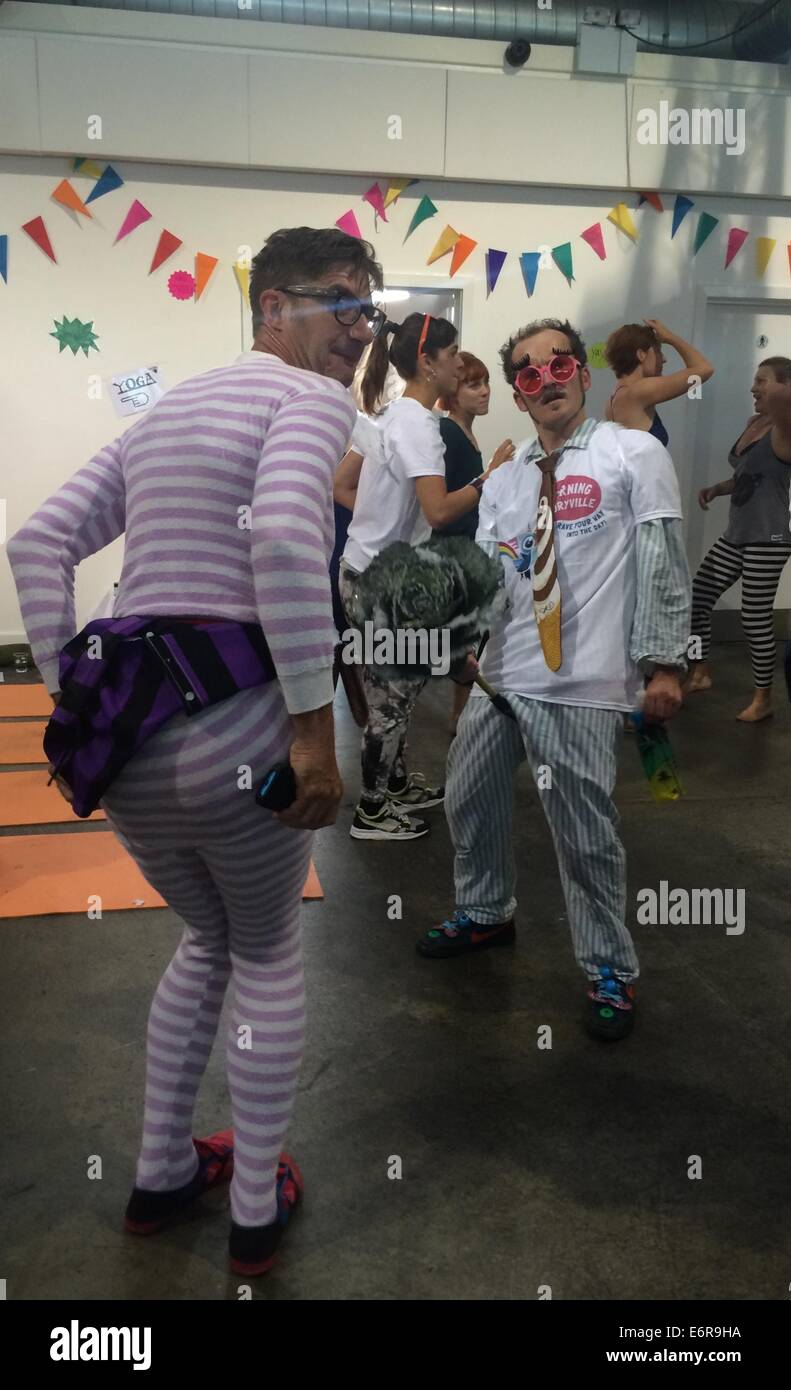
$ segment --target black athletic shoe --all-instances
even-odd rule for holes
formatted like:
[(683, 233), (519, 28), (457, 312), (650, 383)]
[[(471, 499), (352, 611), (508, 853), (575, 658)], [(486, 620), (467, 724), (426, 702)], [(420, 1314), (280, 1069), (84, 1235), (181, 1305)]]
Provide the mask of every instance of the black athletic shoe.
[(600, 978), (591, 982), (587, 1002), (586, 1024), (589, 1035), (606, 1040), (619, 1040), (629, 1035), (633, 1029), (635, 1013), (635, 987), (616, 978), (609, 966), (603, 966)]
[(426, 809), (443, 803), (445, 794), (444, 786), (428, 787), (424, 774), (412, 773), (400, 784), (388, 784), (388, 800), (400, 810), (409, 811)]
[(303, 1179), (295, 1160), (282, 1152), (278, 1168), (276, 1189), (278, 1215), (272, 1223), (266, 1226), (244, 1227), (232, 1221), (229, 1242), (230, 1267), (234, 1273), (249, 1277), (253, 1277), (267, 1272), (275, 1262), (279, 1245), (286, 1226), (304, 1191)]
[(430, 826), (423, 820), (409, 815), (401, 808), (386, 800), (376, 812), (366, 811), (360, 803), (357, 808), (350, 831), (351, 838), (371, 840), (413, 840), (429, 834)]
[(481, 924), (474, 921), (466, 914), (457, 910), (449, 920), (430, 930), (416, 943), (416, 950), (420, 955), (429, 958), (441, 958), (459, 955), (492, 947), (513, 944), (515, 937), (514, 919), (498, 924)]

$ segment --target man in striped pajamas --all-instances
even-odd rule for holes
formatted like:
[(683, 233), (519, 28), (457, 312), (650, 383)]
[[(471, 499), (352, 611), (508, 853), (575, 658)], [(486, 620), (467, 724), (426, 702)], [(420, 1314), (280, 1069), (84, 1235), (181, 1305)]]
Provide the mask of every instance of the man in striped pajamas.
[[(255, 346), (235, 362), (187, 379), (67, 481), (10, 540), (8, 553), (34, 658), (53, 700), (59, 699), (59, 654), (75, 635), (74, 572), (77, 563), (125, 534), (125, 553), (113, 618), (141, 617), (195, 624), (206, 640), (224, 624), (255, 624), (262, 629), (277, 678), (231, 694), (192, 716), (177, 711), (124, 765), (100, 802), (119, 838), (153, 886), (185, 922), (182, 939), (156, 990), (148, 1019), (145, 1112), (135, 1183), (126, 1213), (126, 1230), (145, 1235), (157, 1230), (207, 1189), (231, 1177), (231, 1268), (246, 1277), (268, 1270), (302, 1185), (298, 1167), (281, 1149), (294, 1101), (304, 1041), (304, 988), (299, 914), (314, 829), (334, 823), (342, 792), (335, 756), (332, 710), (335, 634), (328, 567), (334, 542), (333, 479), (357, 416), (348, 388), (360, 358), (385, 317), (371, 303), (371, 286), (382, 288), (382, 275), (370, 244), (334, 229), (297, 228), (274, 233), (253, 262), (250, 291)], [(192, 1113), (230, 985), (226, 1056), (233, 1129), (194, 1141)], [(272, 766), (290, 757), (298, 795), (290, 808), (276, 815), (256, 804), (255, 792)], [(154, 698), (143, 671), (117, 739), (126, 746)], [(64, 709), (76, 693), (66, 684)]]
[(625, 920), (626, 867), (612, 795), (625, 716), (633, 710), (644, 682), (646, 718), (663, 720), (678, 712), (689, 628), (690, 578), (684, 550), (678, 485), (668, 452), (648, 433), (585, 418), (585, 394), (591, 382), (581, 335), (567, 321), (543, 320), (518, 331), (501, 350), (504, 372), (519, 410), (530, 415), (538, 433), (486, 483), (481, 501), (477, 543), (502, 561), (510, 606), (491, 634), (482, 665), (483, 675), (506, 696), (515, 718), (504, 717), (475, 686), (450, 753), (445, 805), (455, 849), (456, 909), (451, 918), (422, 937), (416, 948), (426, 958), (443, 958), (514, 941), (515, 875), (511, 838), (515, 772), (527, 759), (553, 836), (576, 957), (589, 982), (586, 1019), (589, 1032), (609, 1040), (624, 1037), (633, 1027), (638, 960)]

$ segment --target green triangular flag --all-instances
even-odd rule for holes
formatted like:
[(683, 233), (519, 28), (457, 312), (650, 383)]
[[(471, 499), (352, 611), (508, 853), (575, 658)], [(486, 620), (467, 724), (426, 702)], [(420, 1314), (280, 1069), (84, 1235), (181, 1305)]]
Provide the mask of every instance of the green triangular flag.
[(552, 257), (570, 285), (573, 278), (572, 249), (570, 241), (552, 249)]
[(716, 218), (704, 211), (700, 215), (697, 226), (693, 248), (693, 257), (706, 240), (720, 220)]
[(408, 239), (409, 235), (424, 221), (436, 214), (438, 210), (431, 200), (428, 196), (423, 196), (420, 201), (413, 216), (404, 240)]

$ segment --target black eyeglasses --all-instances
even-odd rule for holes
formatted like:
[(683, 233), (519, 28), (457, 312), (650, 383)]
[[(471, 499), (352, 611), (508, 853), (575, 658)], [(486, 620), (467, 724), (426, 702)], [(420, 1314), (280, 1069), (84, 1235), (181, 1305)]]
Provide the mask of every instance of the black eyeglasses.
[(326, 288), (299, 286), (277, 286), (279, 291), (299, 297), (312, 298), (328, 302), (331, 306), (336, 320), (344, 326), (353, 326), (361, 317), (365, 317), (369, 329), (374, 337), (380, 333), (386, 320), (386, 315), (384, 311), (375, 307), (371, 301), (362, 301), (342, 288)]

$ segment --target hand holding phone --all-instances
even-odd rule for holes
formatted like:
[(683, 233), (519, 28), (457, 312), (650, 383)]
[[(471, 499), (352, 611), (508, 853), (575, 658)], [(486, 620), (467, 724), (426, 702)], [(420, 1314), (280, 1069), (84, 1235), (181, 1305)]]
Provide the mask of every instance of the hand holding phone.
[(293, 769), (289, 762), (283, 762), (275, 765), (265, 776), (256, 794), (256, 803), (264, 808), (274, 812), (286, 810), (295, 801), (297, 793), (296, 782)]

